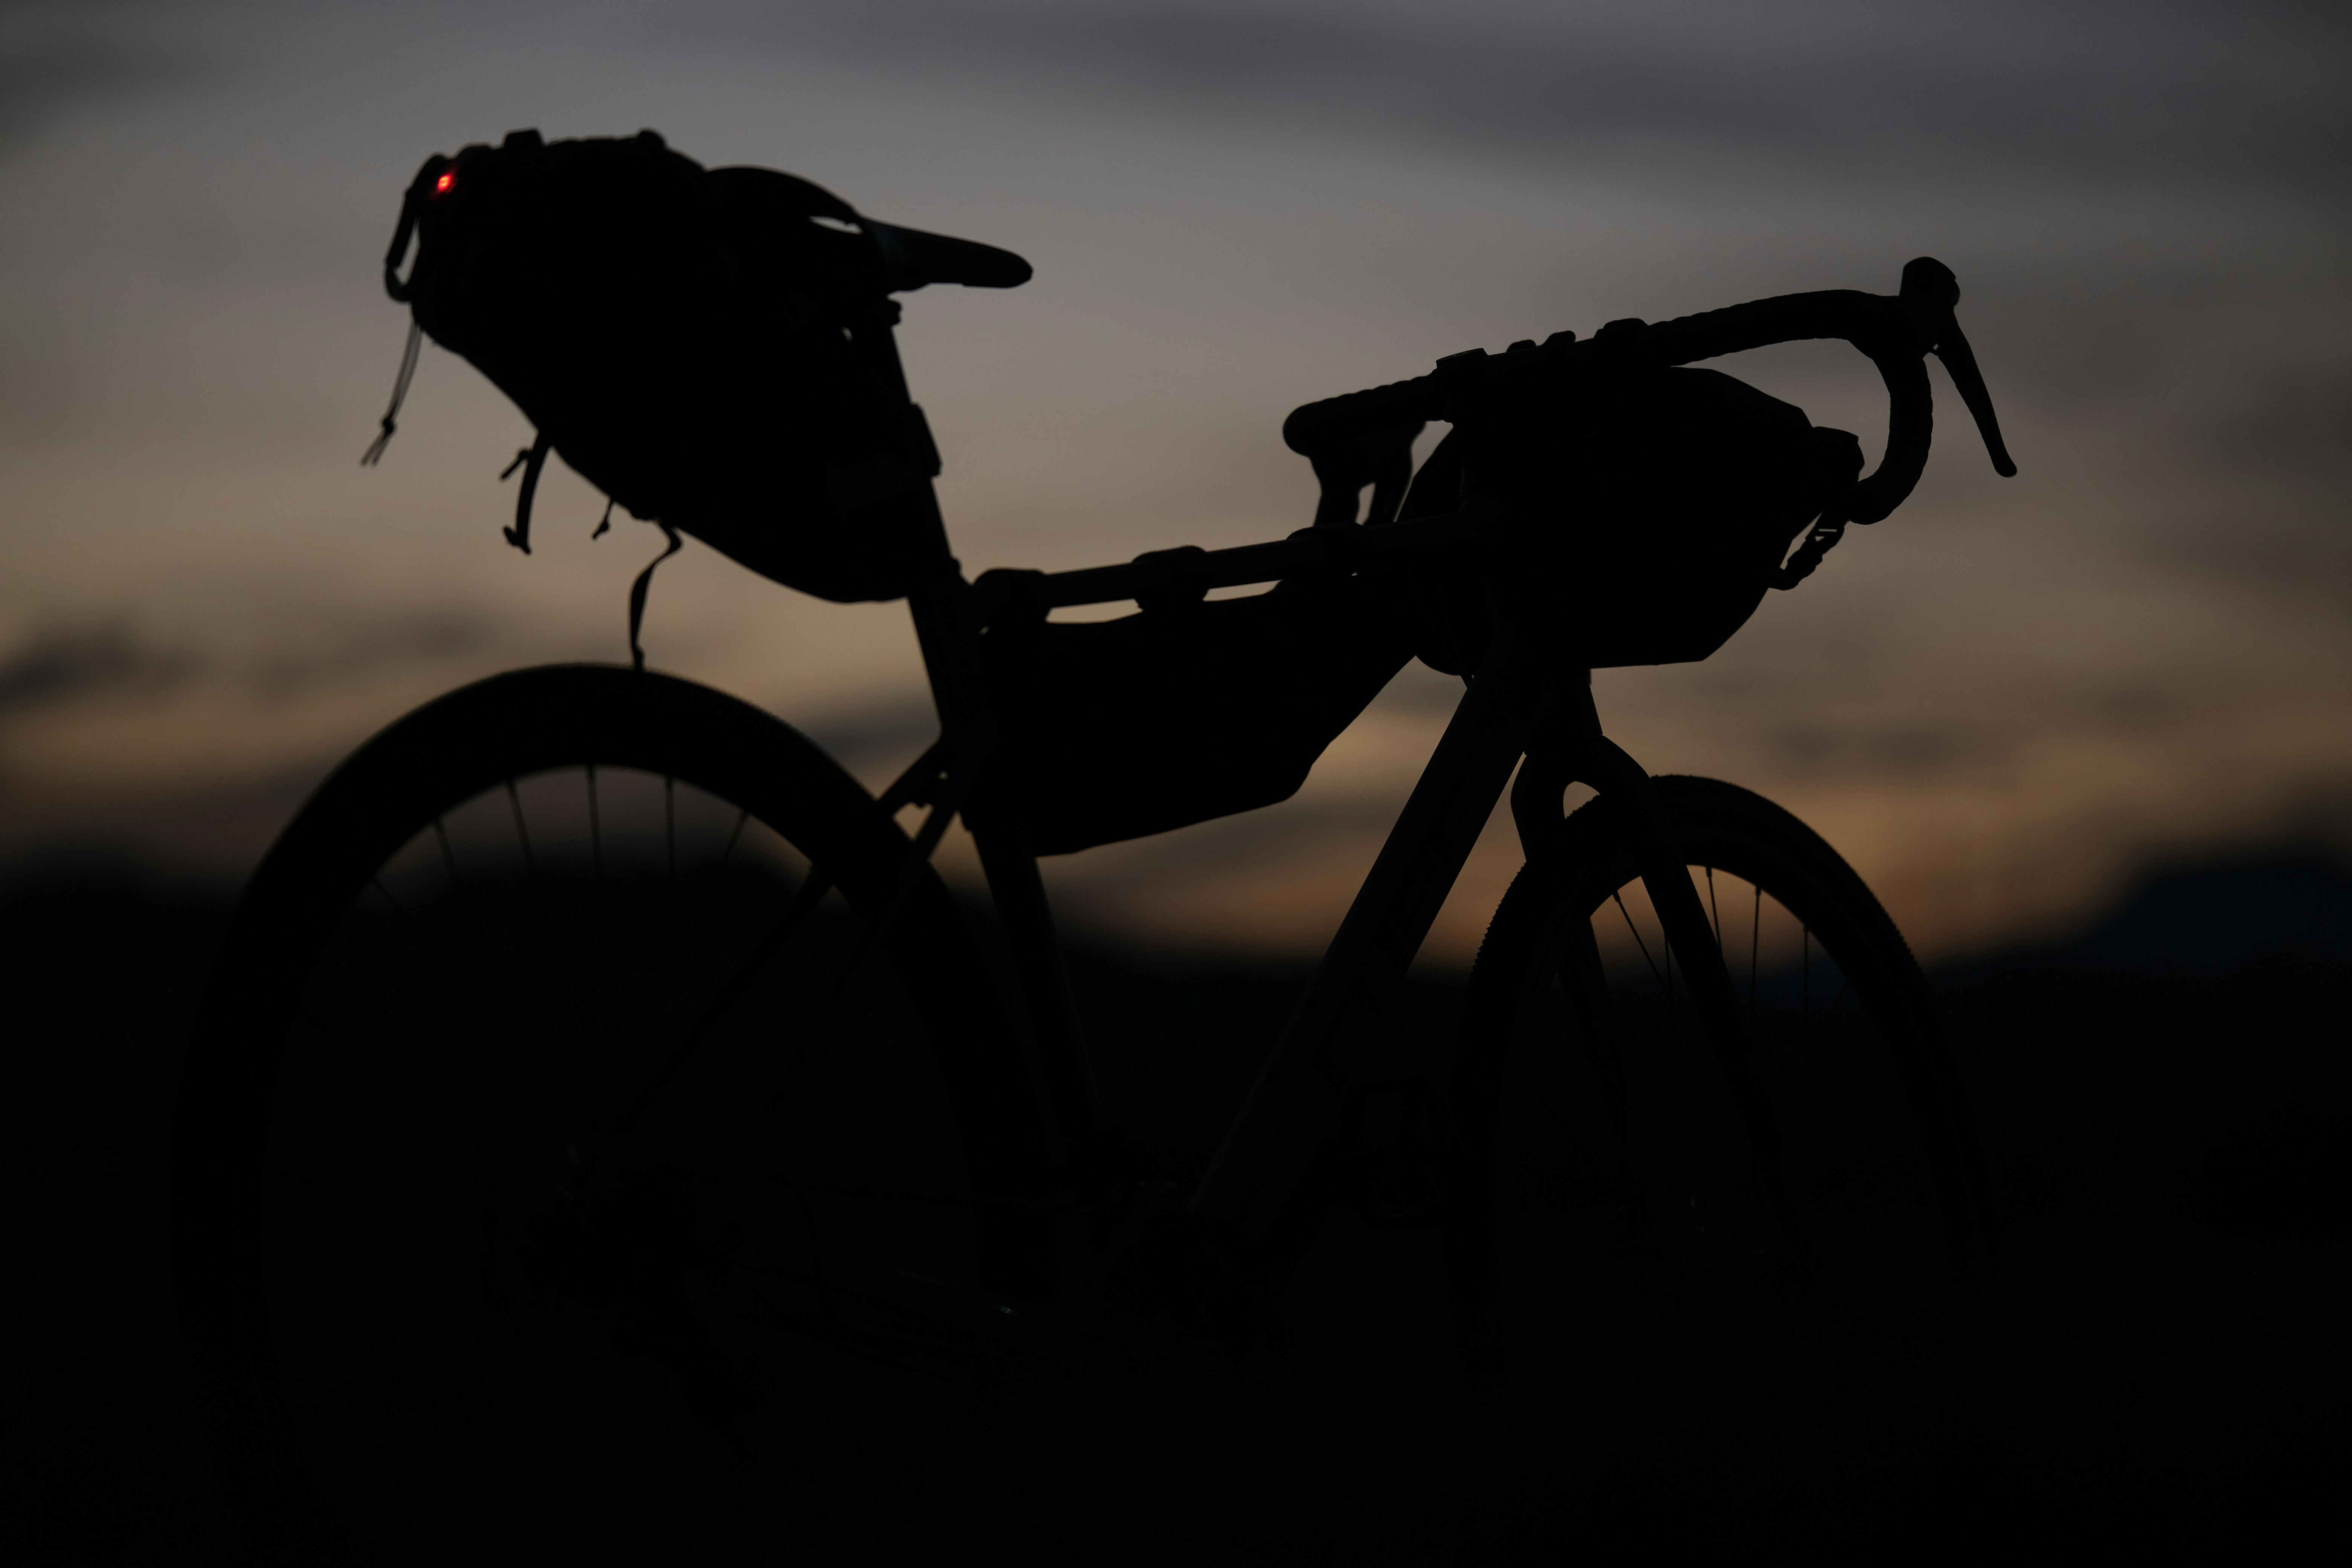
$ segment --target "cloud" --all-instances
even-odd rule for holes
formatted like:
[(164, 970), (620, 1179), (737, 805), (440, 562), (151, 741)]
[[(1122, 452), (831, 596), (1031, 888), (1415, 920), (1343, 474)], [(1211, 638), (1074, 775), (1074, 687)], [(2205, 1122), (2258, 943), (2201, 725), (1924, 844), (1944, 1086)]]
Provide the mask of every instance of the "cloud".
[(1730, 3), (1335, 6), (1171, 3), (1042, 4), (869, 0), (855, 6), (709, 7), (680, 26), (691, 33), (785, 49), (845, 51), (908, 68), (1019, 74), (1084, 89), (1143, 92), (1192, 106), (1342, 123), (1545, 155), (1633, 138), (1707, 142), (1813, 160), (2044, 166), (2340, 187), (2352, 154), (2342, 60), (2352, 57), (2352, 25), (2342, 11), (2281, 4), (2227, 6), (2080, 0), (2059, 4), (1883, 6), (1840, 3), (1759, 5)]
[(215, 647), (204, 655), (162, 645), (125, 623), (39, 629), (0, 664), (0, 722), (37, 710), (56, 710), (126, 695), (145, 695), (181, 690), (201, 677), (215, 690), (277, 704), (369, 679), (387, 669), (440, 664), (489, 648), (497, 640), (496, 627), (483, 616), (454, 612), (429, 611), (362, 619), (331, 635), (303, 637), (281, 626), (268, 647), (248, 649)]
[(198, 663), (187, 655), (154, 647), (124, 626), (113, 625), (81, 628), (55, 628), (36, 633), (18, 651), (0, 663), (0, 721), (28, 710), (124, 692), (153, 691), (178, 684), (195, 672)]
[(68, 6), (20, 4), (0, 6), (0, 150), (6, 150), (33, 137), (61, 115), (88, 101), (148, 90), (184, 79), (194, 71), (194, 59), (184, 52), (151, 43), (134, 44), (100, 34), (91, 25), (113, 13), (145, 8), (121, 5)]
[(2278, 478), (2327, 483), (2340, 491), (2352, 478), (2352, 363), (2305, 363), (2269, 367), (2211, 420), (2209, 429), (2215, 455), (2236, 468)]
[(435, 664), (488, 648), (497, 639), (497, 628), (484, 616), (460, 612), (427, 611), (368, 619), (334, 637), (297, 644), (291, 642), (256, 659), (247, 671), (252, 684), (265, 698), (282, 699), (324, 686), (351, 682), (389, 667)]

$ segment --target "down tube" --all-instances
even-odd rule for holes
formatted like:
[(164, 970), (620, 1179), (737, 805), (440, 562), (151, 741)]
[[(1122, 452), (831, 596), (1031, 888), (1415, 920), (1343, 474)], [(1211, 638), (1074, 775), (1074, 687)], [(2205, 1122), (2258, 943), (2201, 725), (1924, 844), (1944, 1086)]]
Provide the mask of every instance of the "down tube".
[(1227, 1235), (1252, 1235), (1270, 1223), (1336, 1129), (1349, 1080), (1520, 758), (1525, 682), (1515, 664), (1491, 658), (1458, 708), (1325, 955), (1308, 993), (1222, 1143), (1189, 1207), (1195, 1218)]

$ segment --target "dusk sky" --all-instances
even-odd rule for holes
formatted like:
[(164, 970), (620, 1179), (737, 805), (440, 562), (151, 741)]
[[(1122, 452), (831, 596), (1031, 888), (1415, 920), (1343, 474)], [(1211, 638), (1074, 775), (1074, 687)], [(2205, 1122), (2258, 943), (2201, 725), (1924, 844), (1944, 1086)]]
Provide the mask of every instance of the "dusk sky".
[[(1279, 536), (1308, 521), (1315, 485), (1278, 430), (1297, 403), (1419, 373), (1443, 353), (1809, 288), (1892, 291), (1906, 258), (1944, 259), (2021, 473), (1998, 479), (1938, 373), (1939, 443), (1920, 491), (1703, 665), (1602, 672), (1595, 681), (1610, 731), (1654, 770), (1714, 773), (1773, 795), (1846, 852), (1925, 949), (1945, 954), (2063, 927), (2149, 860), (2292, 838), (2352, 839), (2352, 8), (2303, 4), (1970, 4), (1010, 3), (438, 5), (100, 4), (0, 6), (0, 858), (100, 847), (194, 876), (239, 874), (339, 755), (413, 705), (461, 681), (530, 662), (625, 658), (626, 585), (661, 541), (636, 523), (590, 542), (602, 498), (551, 464), (529, 559), (500, 540), (513, 498), (494, 478), (530, 434), (522, 416), (461, 359), (430, 348), (384, 463), (358, 467), (394, 377), (405, 323), (377, 274), (404, 185), (424, 156), (534, 125), (551, 138), (656, 129), (697, 160), (789, 169), (880, 218), (1008, 247), (1037, 268), (1024, 289), (914, 294), (899, 338), (947, 463), (940, 490), (965, 565), (1067, 567)], [(1073, 915), (1119, 933), (1197, 950), (1314, 952), (1328, 938), (1460, 688), (1418, 667), (1402, 675), (1285, 806), (1048, 866)], [(646, 635), (654, 665), (736, 691), (811, 731), (878, 782), (929, 738), (904, 607), (820, 604), (691, 545), (656, 581)], [(1885, 417), (1874, 374), (1842, 345), (1798, 345), (1717, 363), (1877, 447)], [(1433, 960), (1464, 960), (1516, 857), (1497, 822), (1431, 944)]]

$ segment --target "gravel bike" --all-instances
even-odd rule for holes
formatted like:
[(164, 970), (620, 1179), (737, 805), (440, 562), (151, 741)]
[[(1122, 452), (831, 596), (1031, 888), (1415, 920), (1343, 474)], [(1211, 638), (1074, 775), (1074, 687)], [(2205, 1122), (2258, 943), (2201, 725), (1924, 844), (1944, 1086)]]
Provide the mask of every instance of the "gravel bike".
[[(1728, 783), (1651, 775), (1604, 735), (1589, 687), (1592, 668), (1705, 658), (1839, 538), (1901, 503), (1929, 451), (1928, 353), (1941, 356), (2001, 473), (2013, 472), (1954, 310), (1952, 273), (1921, 258), (1895, 294), (1809, 293), (1451, 357), (1423, 377), (1301, 407), (1284, 430), (1323, 483), (1315, 522), (1284, 540), (1055, 574), (961, 570), (919, 458), (902, 468), (898, 563), (940, 721), (938, 742), (877, 795), (782, 720), (709, 688), (639, 668), (567, 665), (500, 674), (398, 720), (333, 771), (263, 858), (236, 905), (190, 1035), (180, 1105), (176, 1220), (182, 1321), (206, 1363), (272, 1393), (286, 1429), (322, 1453), (466, 1455), (486, 1473), (607, 1419), (623, 1383), (653, 1374), (709, 1426), (738, 1422), (761, 1356), (956, 1357), (1150, 1293), (1244, 1342), (1263, 1338), (1349, 1155), (1362, 1053), (1496, 802), (1507, 794), (1527, 858), (1475, 958), (1422, 1174), (1465, 1356), (1493, 1364), (1559, 1308), (1559, 1271), (1591, 1254), (1650, 1258), (1707, 1290), (1710, 1268), (1885, 1269), (1972, 1245), (1975, 1163), (1964, 1069), (1904, 938), (1835, 850), (1782, 809)], [(1294, 791), (1323, 748), (1414, 652), (1465, 679), (1462, 700), (1245, 1104), (1197, 1184), (1142, 1185), (1102, 1107), (1069, 997), (1038, 858), (1267, 804)], [(1875, 363), (1891, 397), (1885, 457), (1865, 478), (1857, 442), (1690, 363), (1792, 338), (1843, 338)], [(992, 958), (929, 858), (957, 817), (973, 833), (1002, 953)], [(918, 429), (895, 353), (896, 301), (877, 296), (851, 347)], [(1730, 494), (1763, 472), (1779, 513), (1746, 533), (1647, 489)], [(893, 288), (958, 279), (960, 243), (898, 232)], [(1054, 609), (1133, 600), (1134, 615), (1073, 624)], [(1412, 440), (1433, 419), (1454, 430), (1415, 473)]]

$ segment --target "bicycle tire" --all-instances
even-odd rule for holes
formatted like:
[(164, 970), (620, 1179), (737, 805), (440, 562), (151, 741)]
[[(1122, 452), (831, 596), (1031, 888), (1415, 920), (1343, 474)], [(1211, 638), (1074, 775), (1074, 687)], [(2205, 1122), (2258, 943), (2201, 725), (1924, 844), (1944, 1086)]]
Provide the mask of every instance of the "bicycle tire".
[[(929, 1329), (899, 1322), (872, 1253), (924, 1251), (924, 1300), (950, 1300), (958, 1332), (1045, 1299), (1054, 1268), (1042, 1126), (1020, 1046), (976, 944), (945, 886), (872, 797), (814, 744), (770, 714), (695, 683), (623, 668), (575, 665), (502, 674), (445, 696), (391, 725), (337, 768), (270, 849), (237, 902), (192, 1025), (180, 1091), (175, 1154), (175, 1284), (184, 1342), (213, 1393), (265, 1423), (375, 1422), (347, 1390), (390, 1390), (468, 1332), (495, 1344), (466, 1375), (509, 1379), (509, 1402), (535, 1396), (584, 1352), (515, 1346), (513, 1323), (549, 1318), (556, 1295), (597, 1296), (608, 1335), (646, 1343), (698, 1426), (726, 1428), (741, 1415), (740, 1365), (695, 1326), (719, 1276), (749, 1278), (759, 1206), (788, 1216), (808, 1279), (792, 1321), (897, 1354)], [(332, 1258), (358, 1272), (335, 1303), (425, 1291), (390, 1260), (420, 1258), (461, 1306), (383, 1308), (369, 1331), (415, 1338), (417, 1349), (376, 1352), (364, 1377), (302, 1396), (288, 1366), (342, 1353), (289, 1300), (294, 1246), (323, 1257), (339, 1223), (358, 1231)], [(588, 863), (545, 825), (534, 849), (525, 800), (562, 816), (575, 780), (585, 779)], [(800, 1164), (752, 1190), (763, 1121), (790, 1120)], [(877, 1179), (801, 1169), (823, 1159), (877, 1162), (920, 1136), (920, 1158)], [(821, 874), (847, 911), (740, 921), (818, 887)], [(791, 1019), (790, 1098), (756, 1076), (765, 1042)], [(668, 952), (645, 938), (658, 844), (667, 844)], [(739, 813), (722, 855), (679, 874), (681, 837), (715, 846), (728, 808)], [(509, 805), (519, 851), (452, 846), (473, 824), (489, 847)], [(806, 942), (832, 980), (812, 1009), (796, 954)], [(667, 835), (627, 838), (614, 815), (627, 796)], [(853, 1237), (844, 1227), (891, 1219), (904, 1209), (906, 1237)], [(708, 1014), (718, 1041), (662, 1068)], [(927, 1116), (919, 1133), (874, 1131), (908, 1105)], [(749, 858), (755, 836), (776, 866), (807, 862), (798, 882)], [(793, 943), (759, 962), (757, 937), (790, 929)], [(429, 880), (437, 857), (447, 881), (429, 897), (394, 890)], [(353, 1405), (289, 1415), (299, 1398)], [(711, 1000), (751, 972), (730, 1012)], [(352, 1194), (348, 1215), (327, 1209), (329, 1191)], [(824, 1092), (826, 1121), (797, 1106)]]
[[(1748, 1006), (1772, 1111), (1775, 1173), (1759, 1172), (1753, 1140), (1723, 1079), (1658, 1058), (1703, 1047), (1663, 941), (1642, 933), (1634, 847), (1603, 799), (1573, 812), (1553, 853), (1523, 868), (1500, 904), (1476, 958), (1454, 1044), (1450, 1096), (1454, 1129), (1444, 1200), (1449, 1295), (1465, 1346), (1474, 1356), (1518, 1355), (1594, 1298), (1595, 1279), (1634, 1273), (1710, 1310), (1723, 1310), (1758, 1280), (1906, 1278), (1935, 1294), (1976, 1251), (1978, 1161), (1963, 1067), (1915, 956), (1874, 896), (1833, 848), (1790, 814), (1751, 792), (1714, 780), (1666, 775), (1654, 781), (1690, 868), (1705, 876), (1718, 943)], [(1800, 933), (1805, 978), (1760, 965), (1768, 898), (1785, 910)], [(1627, 935), (1636, 958), (1612, 983), (1569, 939), (1604, 921)], [(1627, 1009), (1661, 996), (1670, 1027), (1637, 1046)], [(1754, 923), (1744, 931), (1720, 872), (1754, 889)], [(1811, 984), (1816, 950), (1833, 963), (1839, 988), (1824, 1009)], [(1792, 1032), (1777, 1014), (1801, 986), (1811, 1038)], [(1549, 1085), (1540, 1038), (1551, 1028)], [(1847, 994), (1859, 1002), (1858, 1017), (1838, 1012)]]

